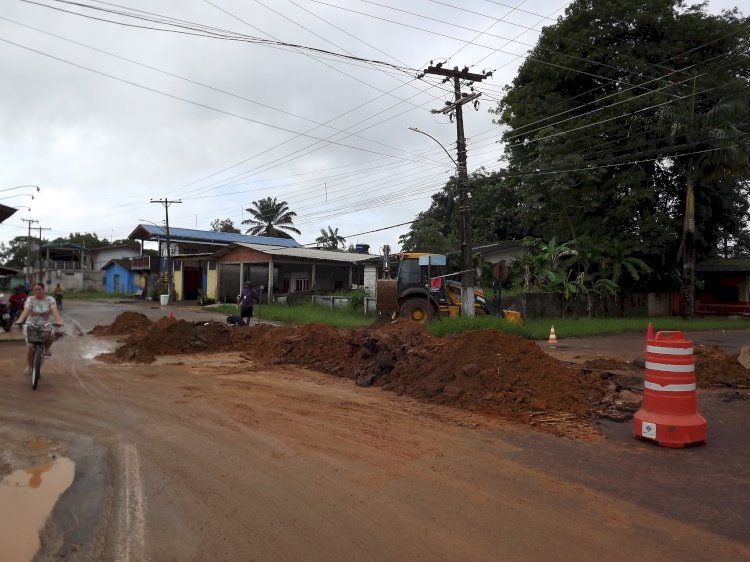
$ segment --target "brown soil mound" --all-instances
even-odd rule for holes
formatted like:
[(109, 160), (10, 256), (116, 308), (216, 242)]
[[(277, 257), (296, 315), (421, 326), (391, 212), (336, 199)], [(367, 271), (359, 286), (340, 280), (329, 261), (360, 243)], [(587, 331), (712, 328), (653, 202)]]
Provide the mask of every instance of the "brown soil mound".
[(131, 334), (138, 331), (148, 328), (152, 322), (144, 314), (136, 312), (122, 312), (110, 326), (97, 326), (92, 329), (90, 333), (98, 336), (123, 335)]
[[(728, 354), (716, 346), (694, 347), (695, 375), (698, 388), (713, 388), (719, 386), (738, 387), (736, 386), (750, 387), (750, 371), (741, 365), (738, 361), (738, 354)], [(614, 359), (603, 358), (587, 361), (581, 365), (587, 369), (603, 371), (627, 371), (640, 372), (642, 377), (644, 369), (642, 364), (630, 363)]]
[(455, 337), (435, 338), (418, 325), (407, 322), (389, 323), (378, 328), (342, 329), (313, 324), (300, 327), (276, 327), (269, 325), (246, 327), (230, 327), (217, 323), (193, 323), (163, 319), (140, 331), (133, 333), (117, 351), (101, 358), (108, 361), (150, 362), (158, 355), (234, 350), (243, 352), (249, 358), (264, 362), (293, 364), (353, 380), (362, 386), (376, 386), (427, 401), (529, 421), (541, 413), (562, 414), (568, 419), (591, 418), (599, 412), (605, 388), (600, 376), (569, 367), (546, 354), (532, 342), (493, 330), (467, 331)]
[(750, 371), (741, 365), (738, 361), (738, 354), (728, 355), (719, 348), (714, 346), (694, 348), (696, 379), (697, 385), (702, 388), (707, 388), (719, 386), (728, 386), (733, 387), (742, 386), (746, 387), (750, 386)]
[[(120, 315), (111, 326), (94, 328), (94, 335), (131, 334), (116, 352), (99, 356), (107, 362), (152, 362), (156, 356), (204, 352), (241, 351), (247, 358), (267, 363), (293, 364), (353, 380), (360, 386), (375, 386), (426, 401), (494, 414), (534, 424), (551, 422), (553, 431), (576, 431), (563, 427), (568, 420), (581, 420), (611, 414), (617, 407), (618, 392), (642, 390), (642, 366), (603, 357), (580, 365), (568, 365), (546, 354), (535, 343), (493, 330), (468, 331), (456, 336), (436, 339), (418, 325), (406, 321), (388, 322), (373, 327), (347, 330), (313, 324), (300, 327), (278, 327), (266, 324), (249, 327), (234, 327), (214, 322), (192, 323), (166, 317), (152, 323), (142, 314), (126, 312)], [(717, 386), (750, 386), (750, 372), (737, 362), (737, 356), (731, 356), (714, 347), (695, 349), (697, 383), (702, 388)]]
[(191, 353), (227, 351), (231, 348), (231, 339), (228, 326), (216, 322), (200, 323), (192, 323), (165, 317), (151, 324), (144, 330), (136, 331), (129, 336), (123, 345), (114, 352), (100, 355), (99, 359), (110, 362), (137, 362), (146, 363), (154, 361), (155, 356)]

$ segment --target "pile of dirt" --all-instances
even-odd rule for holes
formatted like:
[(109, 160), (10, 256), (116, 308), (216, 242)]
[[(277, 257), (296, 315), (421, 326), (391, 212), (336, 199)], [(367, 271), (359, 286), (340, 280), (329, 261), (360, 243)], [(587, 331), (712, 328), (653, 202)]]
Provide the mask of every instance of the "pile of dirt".
[(150, 362), (158, 355), (234, 350), (242, 352), (248, 359), (275, 364), (292, 364), (352, 380), (361, 386), (375, 386), (426, 401), (533, 422), (540, 412), (564, 414), (565, 419), (590, 419), (599, 416), (605, 387), (600, 376), (567, 366), (546, 354), (532, 342), (493, 330), (468, 331), (456, 336), (435, 338), (418, 325), (408, 322), (389, 323), (378, 328), (341, 329), (315, 324), (298, 327), (279, 327), (268, 325), (248, 327), (230, 327), (217, 323), (193, 323), (163, 319), (131, 335), (117, 351), (101, 357), (105, 361)]
[[(166, 317), (152, 323), (142, 315), (123, 312), (111, 326), (94, 329), (95, 335), (130, 334), (120, 348), (99, 358), (112, 362), (152, 362), (157, 356), (206, 352), (237, 351), (250, 360), (273, 364), (291, 364), (354, 380), (359, 386), (374, 386), (422, 400), (496, 415), (533, 424), (545, 419), (582, 421), (605, 416), (622, 422), (639, 407), (643, 376), (643, 365), (608, 359), (599, 359), (579, 365), (566, 364), (545, 353), (535, 343), (491, 329), (468, 331), (455, 336), (435, 338), (414, 322), (399, 321), (368, 328), (343, 329), (317, 324), (293, 327), (264, 324), (250, 327), (236, 327), (214, 322), (193, 323)], [(696, 378), (700, 387), (750, 385), (750, 372), (718, 348), (696, 348)]]
[(694, 348), (696, 381), (699, 388), (710, 388), (720, 386), (739, 388), (750, 388), (750, 371), (741, 365), (738, 361), (739, 354), (727, 354), (719, 348), (714, 346), (707, 346)]
[(165, 317), (153, 323), (149, 321), (145, 328), (133, 332), (115, 352), (99, 355), (98, 359), (109, 362), (131, 362), (146, 363), (153, 362), (157, 356), (209, 352), (228, 351), (231, 347), (230, 329), (225, 325), (216, 322), (196, 323)]
[[(728, 354), (718, 347), (714, 346), (700, 346), (694, 348), (695, 374), (697, 387), (705, 389), (719, 387), (750, 388), (750, 371), (741, 365), (738, 360), (739, 354)], [(601, 358), (587, 361), (581, 365), (585, 369), (600, 372), (606, 379), (608, 374), (616, 378), (621, 378), (629, 373), (633, 373), (642, 378), (645, 366), (643, 361), (627, 362), (615, 359)]]
[(110, 326), (95, 326), (89, 333), (100, 337), (104, 336), (121, 335), (127, 335), (148, 328), (152, 323), (145, 314), (134, 312), (122, 312)]

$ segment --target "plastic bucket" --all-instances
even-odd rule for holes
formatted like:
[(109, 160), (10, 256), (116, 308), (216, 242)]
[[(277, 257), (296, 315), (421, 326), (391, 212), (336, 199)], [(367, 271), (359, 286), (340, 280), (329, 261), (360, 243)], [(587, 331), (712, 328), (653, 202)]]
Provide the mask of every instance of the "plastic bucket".
[(169, 304), (169, 295), (167, 294), (165, 295), (160, 295), (160, 302), (161, 306), (165, 306)]

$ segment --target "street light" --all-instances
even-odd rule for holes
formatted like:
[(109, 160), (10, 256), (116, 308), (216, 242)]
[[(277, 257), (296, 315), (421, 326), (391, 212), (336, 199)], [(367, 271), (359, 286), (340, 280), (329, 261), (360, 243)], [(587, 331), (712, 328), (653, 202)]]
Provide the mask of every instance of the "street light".
[(454, 164), (458, 171), (458, 164), (457, 162), (450, 153), (436, 138), (429, 134), (415, 127), (409, 127), (409, 130), (420, 133), (427, 136), (437, 143), (444, 151)]
[(10, 199), (18, 197), (29, 197), (33, 200), (34, 199), (34, 195), (29, 193), (22, 193), (18, 194), (15, 194), (7, 196), (1, 197), (0, 196), (0, 200), (4, 201)]
[(449, 157), (456, 167), (456, 175), (461, 203), (461, 242), (462, 250), (461, 295), (461, 312), (463, 316), (475, 317), (474, 300), (473, 261), (472, 256), (470, 212), (468, 197), (468, 176), (466, 166), (466, 154), (462, 120), (458, 119), (458, 153), (460, 162), (453, 158), (446, 148), (435, 138), (431, 135), (414, 127), (409, 127), (409, 130), (423, 134), (429, 137), (439, 145)]
[(0, 189), (0, 193), (2, 192), (11, 191), (17, 189), (25, 188), (30, 187), (36, 188), (36, 191), (39, 192), (40, 190), (39, 186), (30, 184), (25, 184), (27, 185), (21, 185), (13, 187), (6, 188)]

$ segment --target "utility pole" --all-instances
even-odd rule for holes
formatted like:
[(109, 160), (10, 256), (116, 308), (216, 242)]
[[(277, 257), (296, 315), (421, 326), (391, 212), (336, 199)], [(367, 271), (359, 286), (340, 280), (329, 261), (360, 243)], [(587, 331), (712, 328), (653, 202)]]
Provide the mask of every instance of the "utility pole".
[(26, 262), (25, 281), (28, 286), (31, 280), (30, 278), (31, 258), (30, 260), (31, 252), (31, 223), (37, 223), (40, 221), (33, 219), (20, 219), (23, 221), (28, 223), (27, 249), (26, 256)]
[(171, 259), (171, 243), (169, 226), (168, 209), (171, 204), (182, 203), (182, 200), (169, 200), (165, 198), (163, 199), (151, 199), (150, 203), (158, 203), (164, 206), (166, 218), (165, 222), (166, 228), (166, 234), (167, 254), (166, 258), (167, 274), (167, 281), (168, 301), (173, 303), (174, 296), (173, 273)]
[(462, 315), (471, 317), (475, 316), (474, 299), (474, 274), (470, 204), (468, 188), (467, 155), (463, 121), (462, 107), (465, 103), (474, 102), (476, 107), (477, 99), (482, 93), (461, 94), (461, 81), (478, 82), (492, 75), (489, 73), (470, 73), (467, 66), (460, 70), (457, 66), (451, 70), (442, 68), (439, 64), (434, 66), (429, 66), (419, 78), (426, 74), (431, 74), (445, 76), (445, 82), (453, 79), (454, 91), (454, 102), (446, 102), (446, 107), (439, 110), (432, 110), (432, 113), (455, 114), (457, 130), (457, 178), (460, 196), (461, 226), (461, 251), (462, 261), (461, 286)]
[(37, 282), (44, 282), (44, 274), (42, 246), (42, 230), (51, 230), (51, 227), (44, 227), (39, 226), (39, 250), (38, 254), (39, 266), (39, 279), (37, 279)]

